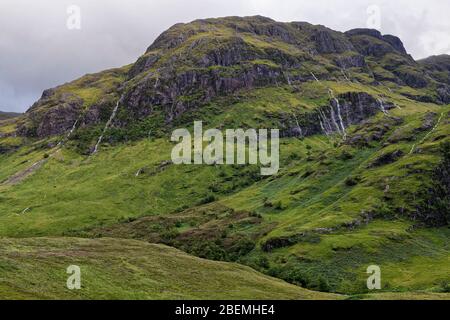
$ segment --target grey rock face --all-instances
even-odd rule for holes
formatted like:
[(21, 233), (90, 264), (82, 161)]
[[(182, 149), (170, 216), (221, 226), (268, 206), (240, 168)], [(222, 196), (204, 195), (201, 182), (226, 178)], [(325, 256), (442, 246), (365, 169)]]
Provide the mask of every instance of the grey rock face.
[[(370, 56), (381, 57), (387, 54), (395, 51), (405, 56), (407, 53), (401, 40), (397, 37), (390, 35), (382, 35), (378, 30), (368, 29), (353, 29), (345, 33), (350, 39), (357, 50), (362, 54)], [(374, 41), (369, 38), (372, 38), (379, 41)]]
[[(156, 108), (161, 108), (165, 114), (168, 123), (188, 110), (200, 105), (208, 102), (215, 97), (220, 95), (231, 94), (241, 89), (252, 88), (259, 86), (274, 84), (286, 81), (280, 69), (271, 67), (266, 65), (250, 65), (236, 70), (231, 74), (219, 69), (203, 70), (205, 69), (194, 69), (181, 73), (172, 73), (168, 70), (164, 73), (164, 78), (155, 77), (151, 75), (144, 80), (124, 95), (123, 103), (132, 118), (138, 118), (148, 116)], [(197, 98), (192, 103), (183, 100), (181, 97), (194, 94)]]
[(402, 42), (398, 37), (391, 35), (383, 35), (382, 39), (390, 44), (394, 49), (403, 54), (407, 54), (407, 52)]
[(348, 36), (352, 36), (365, 35), (379, 39), (382, 39), (382, 37), (381, 33), (377, 30), (373, 29), (361, 28), (358, 28), (350, 30), (344, 33), (348, 35)]
[(187, 29), (183, 28), (184, 24), (180, 23), (182, 24), (177, 24), (173, 26), (166, 31), (161, 34), (147, 50), (147, 53), (156, 49), (171, 49), (177, 47), (185, 41), (190, 37), (199, 33), (203, 31), (202, 29), (189, 28)]
[(394, 51), (394, 49), (389, 44), (380, 42), (381, 43), (375, 43), (372, 41), (365, 39), (359, 39), (358, 43), (354, 43), (355, 48), (362, 54), (366, 56), (382, 57), (389, 53), (395, 52)]
[(286, 128), (281, 133), (282, 136), (308, 136), (316, 134), (331, 134), (336, 133), (345, 134), (345, 129), (352, 125), (359, 124), (380, 112), (386, 111), (395, 107), (391, 104), (383, 103), (376, 99), (366, 93), (358, 93), (352, 92), (338, 96), (337, 100), (330, 100), (329, 105), (320, 107), (312, 112), (297, 117), (299, 124), (293, 123), (289, 121)]
[(196, 61), (196, 65), (201, 67), (220, 66), (230, 66), (235, 65), (245, 60), (251, 60), (261, 58), (265, 58), (263, 54), (259, 54), (250, 48), (248, 44), (241, 38), (237, 37), (233, 37), (227, 41), (213, 46), (209, 40), (203, 40), (203, 43), (193, 43), (196, 48), (201, 50), (201, 46), (205, 46), (213, 47), (213, 49), (205, 50), (206, 54), (202, 55), (201, 58)]
[(437, 89), (437, 92), (441, 101), (445, 104), (450, 104), (450, 86), (446, 85)]
[(357, 54), (353, 54), (355, 55), (341, 56), (335, 59), (335, 61), (336, 65), (340, 67), (345, 69), (354, 67), (361, 68), (366, 66), (366, 64), (364, 56)]
[(344, 37), (338, 37), (331, 32), (327, 30), (318, 30), (312, 37), (312, 39), (315, 43), (317, 51), (320, 53), (341, 53), (346, 51), (350, 51), (354, 50), (353, 45)]
[(389, 152), (382, 155), (373, 161), (372, 164), (369, 165), (369, 167), (376, 167), (384, 165), (395, 162), (396, 161), (401, 158), (404, 154), (404, 152), (400, 150), (394, 150), (396, 151)]
[(151, 68), (160, 58), (161, 56), (158, 54), (148, 54), (139, 58), (130, 70), (128, 76), (130, 79), (136, 76), (140, 73)]
[(49, 101), (47, 100), (53, 97), (54, 91), (52, 89), (44, 91), (43, 98), (33, 105), (27, 113), (30, 124), (23, 125), (18, 128), (18, 134), (25, 136), (34, 136), (39, 138), (62, 134), (71, 129), (74, 123), (78, 118), (82, 110), (83, 104), (83, 100), (68, 94), (64, 94), (56, 100)]
[(38, 137), (46, 137), (48, 136), (62, 134), (70, 130), (77, 119), (81, 111), (82, 103), (71, 102), (59, 105), (55, 108), (52, 108), (49, 112), (45, 113), (37, 129), (36, 133)]
[[(232, 95), (240, 90), (288, 84), (295, 90), (300, 90), (297, 81), (334, 81), (342, 76), (340, 69), (359, 68), (363, 70), (348, 70), (349, 77), (366, 84), (373, 80), (394, 82), (401, 86), (407, 85), (416, 88), (429, 87), (437, 92), (426, 91), (423, 96), (411, 95), (410, 99), (439, 103), (450, 103), (450, 88), (442, 78), (441, 71), (450, 70), (448, 57), (437, 57), (424, 60), (422, 65), (417, 63), (407, 55), (402, 42), (396, 36), (382, 35), (378, 30), (356, 29), (344, 33), (304, 22), (280, 23), (268, 18), (256, 16), (242, 18), (236, 17), (198, 20), (188, 24), (177, 24), (161, 34), (129, 70), (125, 68), (112, 76), (102, 74), (76, 82), (79, 86), (72, 96), (57, 97), (61, 90), (50, 89), (43, 92), (42, 98), (26, 113), (24, 123), (19, 129), (19, 134), (40, 137), (61, 134), (70, 129), (74, 120), (79, 119), (79, 126), (96, 125), (106, 121), (119, 96), (123, 96), (120, 111), (113, 124), (117, 126), (126, 126), (132, 122), (153, 115), (161, 116), (167, 123), (172, 123), (182, 115), (195, 110), (219, 96)], [(359, 123), (373, 114), (381, 111), (376, 100), (363, 94), (356, 96), (341, 97), (311, 114), (306, 115), (301, 130), (293, 124), (286, 124), (285, 134), (297, 136), (306, 134), (344, 132), (349, 125)], [(82, 100), (76, 97), (80, 90), (95, 88), (103, 90), (105, 84), (109, 86), (100, 96), (95, 92), (91, 106), (85, 111)], [(66, 91), (72, 92), (73, 86), (69, 85)]]
[[(414, 88), (422, 88), (427, 87), (428, 83), (423, 74), (418, 73), (414, 72), (401, 71), (395, 70), (393, 73), (397, 76), (407, 85)], [(433, 102), (431, 101), (426, 101), (429, 102)]]

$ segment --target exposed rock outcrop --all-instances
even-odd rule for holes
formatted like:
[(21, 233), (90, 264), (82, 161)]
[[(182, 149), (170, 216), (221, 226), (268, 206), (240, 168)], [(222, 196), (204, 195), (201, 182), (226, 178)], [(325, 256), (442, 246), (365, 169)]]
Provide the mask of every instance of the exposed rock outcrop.
[(396, 151), (388, 152), (380, 156), (372, 162), (369, 166), (370, 167), (376, 167), (392, 163), (396, 161), (401, 158), (404, 154), (404, 152), (400, 150), (394, 150)]
[(313, 111), (297, 117), (298, 119), (298, 124), (289, 122), (289, 127), (282, 131), (282, 136), (307, 136), (317, 134), (328, 134), (338, 133), (344, 136), (346, 135), (346, 130), (349, 126), (362, 123), (365, 120), (375, 115), (380, 112), (386, 112), (394, 107), (392, 104), (386, 103), (376, 99), (366, 93), (351, 92), (339, 96), (335, 99), (331, 99), (329, 105), (320, 107)]
[(72, 128), (73, 124), (79, 117), (83, 108), (83, 101), (79, 98), (70, 94), (63, 94), (59, 97), (54, 97), (52, 90), (45, 90), (40, 101), (34, 104), (27, 113), (29, 122), (22, 125), (18, 128), (18, 134), (22, 135), (39, 137), (39, 138), (63, 134)]
[[(286, 81), (281, 69), (276, 67), (263, 64), (250, 64), (229, 72), (220, 69), (194, 69), (181, 73), (174, 73), (168, 72), (164, 74), (164, 78), (160, 78), (156, 75), (150, 75), (125, 94), (123, 102), (125, 107), (130, 111), (130, 117), (135, 118), (144, 117), (150, 115), (155, 108), (162, 108), (166, 115), (166, 120), (170, 121), (187, 111), (207, 102), (219, 95), (231, 94), (239, 90), (253, 88), (258, 86), (271, 85), (278, 83), (282, 83)], [(181, 98), (193, 94), (196, 98), (192, 103)]]
[(342, 53), (346, 51), (354, 51), (354, 47), (350, 41), (341, 35), (337, 35), (337, 33), (333, 31), (325, 30), (317, 30), (311, 38), (315, 43), (317, 51), (322, 54), (331, 53)]
[[(234, 94), (239, 91), (267, 86), (288, 85), (295, 89), (300, 82), (329, 80), (336, 81), (344, 76), (346, 81), (361, 81), (376, 85), (383, 81), (393, 82), (399, 85), (431, 89), (411, 95), (407, 89), (402, 94), (418, 101), (440, 103), (450, 103), (450, 77), (446, 78), (448, 70), (446, 57), (427, 59), (417, 63), (407, 53), (400, 39), (391, 35), (382, 35), (379, 31), (370, 29), (354, 29), (344, 33), (335, 31), (320, 25), (314, 25), (304, 22), (281, 23), (265, 17), (257, 16), (198, 20), (185, 24), (177, 24), (162, 33), (139, 59), (131, 66), (87, 76), (66, 85), (44, 91), (42, 98), (29, 109), (18, 129), (18, 134), (42, 138), (62, 134), (70, 130), (75, 120), (80, 119), (79, 126), (83, 127), (94, 126), (107, 121), (117, 99), (123, 94), (122, 108), (127, 111), (119, 113), (112, 126), (122, 127), (156, 114), (163, 117), (166, 123), (172, 123), (182, 115), (199, 108), (220, 96)], [(375, 112), (380, 111), (375, 100), (369, 101), (361, 94), (362, 102), (355, 102), (352, 97), (341, 97), (318, 109), (316, 114), (306, 115), (301, 134), (330, 133), (339, 132), (345, 136), (345, 128), (368, 118)], [(284, 130), (286, 135), (300, 135), (299, 129), (293, 126)]]

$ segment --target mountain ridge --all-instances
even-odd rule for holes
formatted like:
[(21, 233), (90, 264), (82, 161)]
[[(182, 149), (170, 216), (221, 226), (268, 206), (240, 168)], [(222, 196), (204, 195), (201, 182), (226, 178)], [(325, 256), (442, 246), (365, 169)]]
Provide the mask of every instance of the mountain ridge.
[[(171, 121), (190, 109), (189, 102), (201, 105), (220, 95), (233, 93), (238, 88), (250, 88), (269, 84), (311, 80), (316, 76), (325, 80), (331, 77), (340, 78), (342, 69), (361, 68), (362, 75), (374, 77), (368, 83), (386, 80), (420, 89), (430, 86), (424, 93), (408, 96), (419, 101), (445, 103), (450, 101), (448, 84), (441, 86), (433, 93), (434, 81), (423, 76), (422, 64), (416, 62), (406, 52), (400, 39), (390, 35), (383, 36), (379, 31), (368, 29), (355, 29), (342, 33), (324, 27), (297, 22), (281, 23), (259, 16), (245, 18), (229, 17), (225, 18), (196, 20), (186, 24), (176, 24), (161, 34), (140, 58), (131, 66), (86, 76), (72, 83), (85, 81), (87, 85), (96, 87), (94, 92), (81, 92), (72, 96), (62, 94), (56, 97), (50, 93), (58, 89), (45, 90), (42, 98), (26, 113), (27, 122), (19, 127), (18, 134), (44, 136), (63, 133), (71, 128), (85, 106), (95, 107), (87, 112), (85, 125), (89, 126), (105, 120), (98, 115), (105, 109), (111, 109), (114, 104), (110, 99), (120, 99), (108, 93), (112, 90), (124, 91), (123, 104), (128, 110), (130, 119), (121, 119), (124, 125), (150, 113), (149, 105), (160, 105), (172, 111), (162, 110), (166, 121)], [(52, 104), (65, 105), (58, 113), (67, 113), (63, 120), (52, 113)], [(187, 64), (192, 68), (183, 72), (175, 71), (180, 63)], [(325, 65), (325, 71), (316, 71), (310, 64)], [(50, 111), (43, 114), (34, 111), (42, 105)], [(206, 69), (213, 65), (226, 69), (213, 71)], [(48, 122), (55, 124), (56, 128), (41, 127)], [(210, 48), (212, 39), (216, 40), (219, 46)], [(273, 47), (272, 41), (280, 41), (279, 48)], [(142, 94), (141, 90), (151, 90), (155, 92)], [(202, 92), (194, 92), (198, 85)], [(172, 58), (160, 59), (165, 55)], [(95, 83), (96, 77), (102, 83)], [(154, 75), (144, 77), (149, 72)], [(100, 94), (103, 100), (96, 98)], [(187, 41), (190, 46), (183, 46)], [(274, 55), (279, 56), (271, 61)], [(254, 63), (246, 63), (247, 59)], [(80, 91), (84, 91), (81, 83)], [(171, 75), (174, 71), (178, 76)]]

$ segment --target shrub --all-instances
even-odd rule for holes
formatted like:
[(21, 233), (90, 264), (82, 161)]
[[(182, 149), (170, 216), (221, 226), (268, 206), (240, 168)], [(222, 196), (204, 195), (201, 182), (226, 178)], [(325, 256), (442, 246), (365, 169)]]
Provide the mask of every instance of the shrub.
[(165, 231), (160, 235), (163, 242), (167, 243), (171, 241), (176, 238), (179, 234), (178, 230), (173, 228), (170, 229)]
[(429, 226), (444, 226), (450, 224), (450, 142), (441, 143), (441, 148), (442, 159), (438, 166), (433, 171), (431, 179), (432, 183), (428, 188), (424, 188), (419, 195), (421, 201), (417, 207), (417, 217)]
[(345, 185), (348, 186), (354, 186), (358, 184), (361, 180), (362, 179), (358, 176), (350, 176), (345, 179)]
[(208, 195), (204, 198), (201, 201), (200, 199), (199, 205), (201, 205), (211, 203), (216, 201), (217, 199), (214, 195), (210, 194)]
[(443, 281), (441, 285), (441, 291), (444, 293), (450, 293), (450, 287), (449, 282), (445, 281)]

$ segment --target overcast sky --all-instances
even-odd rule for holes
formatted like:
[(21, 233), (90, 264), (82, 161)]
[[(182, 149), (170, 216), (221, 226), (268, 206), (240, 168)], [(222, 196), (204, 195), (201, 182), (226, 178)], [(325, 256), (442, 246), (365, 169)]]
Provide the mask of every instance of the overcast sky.
[[(397, 35), (402, 39), (407, 50), (417, 59), (436, 54), (450, 53), (450, 0), (353, 0), (228, 0), (224, 1), (202, 0), (54, 0), (0, 0), (0, 111), (24, 111), (39, 98), (43, 90), (77, 78), (82, 75), (124, 65), (135, 61), (160, 33), (175, 23), (210, 17), (261, 15), (267, 16), (279, 21), (305, 21), (315, 24), (323, 24), (333, 29), (343, 31), (376, 23), (377, 10), (373, 11), (373, 5), (378, 6), (380, 14), (379, 25), (381, 33)], [(67, 25), (68, 15), (67, 8), (76, 4), (81, 10), (81, 29), (68, 30)]]

